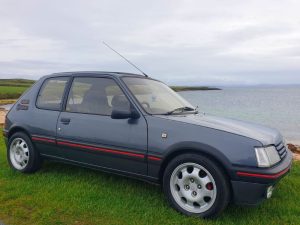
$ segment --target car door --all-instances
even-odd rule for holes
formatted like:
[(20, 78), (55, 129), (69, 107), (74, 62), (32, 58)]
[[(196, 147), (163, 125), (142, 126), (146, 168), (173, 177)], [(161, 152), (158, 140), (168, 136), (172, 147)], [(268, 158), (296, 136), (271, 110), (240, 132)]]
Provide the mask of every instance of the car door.
[(57, 144), (64, 149), (66, 159), (84, 164), (90, 165), (138, 174), (146, 174), (147, 168), (145, 157), (147, 150), (147, 125), (143, 116), (138, 119), (111, 119), (112, 107), (129, 107), (131, 104), (126, 96), (114, 79), (107, 77), (75, 77), (70, 88), (65, 110), (59, 116), (58, 123)]

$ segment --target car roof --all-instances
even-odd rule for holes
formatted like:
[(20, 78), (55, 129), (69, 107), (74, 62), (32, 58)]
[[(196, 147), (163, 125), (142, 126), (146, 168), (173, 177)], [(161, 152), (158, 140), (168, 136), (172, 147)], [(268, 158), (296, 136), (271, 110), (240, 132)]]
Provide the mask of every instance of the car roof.
[(117, 77), (125, 76), (140, 77), (146, 77), (145, 75), (130, 73), (122, 72), (118, 72), (100, 71), (75, 71), (71, 72), (63, 72), (55, 73), (45, 76), (46, 77), (64, 76), (80, 76), (99, 75), (107, 75)]

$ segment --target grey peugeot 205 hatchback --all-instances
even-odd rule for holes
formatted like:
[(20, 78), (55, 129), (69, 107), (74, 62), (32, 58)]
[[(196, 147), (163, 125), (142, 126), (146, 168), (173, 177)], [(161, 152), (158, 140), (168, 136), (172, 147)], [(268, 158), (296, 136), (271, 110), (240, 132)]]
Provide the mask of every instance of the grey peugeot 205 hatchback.
[(271, 197), (275, 184), (291, 169), (292, 155), (286, 146), (282, 135), (275, 129), (231, 119), (220, 118), (200, 113), (189, 103), (160, 81), (142, 75), (114, 72), (68, 72), (54, 74), (43, 77), (35, 83), (31, 89), (21, 96), (8, 113), (6, 117), (4, 132), (7, 148), (7, 158), (10, 165), (15, 170), (26, 173), (34, 172), (40, 168), (42, 159), (51, 159), (133, 177), (162, 185), (166, 197), (172, 207), (184, 214), (208, 218), (218, 215), (231, 202), (252, 205)]

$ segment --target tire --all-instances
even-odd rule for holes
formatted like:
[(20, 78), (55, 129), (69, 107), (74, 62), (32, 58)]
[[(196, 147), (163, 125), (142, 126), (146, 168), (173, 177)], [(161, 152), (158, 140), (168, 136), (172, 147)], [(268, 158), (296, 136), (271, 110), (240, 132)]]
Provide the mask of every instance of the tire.
[(7, 159), (10, 166), (15, 170), (24, 173), (32, 173), (37, 171), (41, 166), (41, 160), (40, 156), (38, 152), (33, 145), (29, 137), (25, 133), (21, 132), (16, 132), (18, 133), (13, 134), (9, 139), (7, 151)]
[(189, 216), (194, 216), (204, 218), (213, 218), (220, 214), (227, 206), (230, 200), (230, 187), (228, 178), (219, 165), (212, 160), (210, 158), (196, 154), (183, 154), (173, 159), (167, 166), (164, 172), (163, 181), (163, 189), (168, 201), (173, 208), (182, 213)]

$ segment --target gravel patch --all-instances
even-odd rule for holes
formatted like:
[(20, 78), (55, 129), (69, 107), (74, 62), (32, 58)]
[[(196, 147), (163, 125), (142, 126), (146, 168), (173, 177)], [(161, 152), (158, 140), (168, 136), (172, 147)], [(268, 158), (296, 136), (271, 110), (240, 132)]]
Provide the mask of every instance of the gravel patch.
[[(0, 108), (0, 125), (3, 125), (4, 124), (5, 116), (7, 112), (8, 111), (2, 110)], [(0, 224), (1, 225), (1, 222)]]

